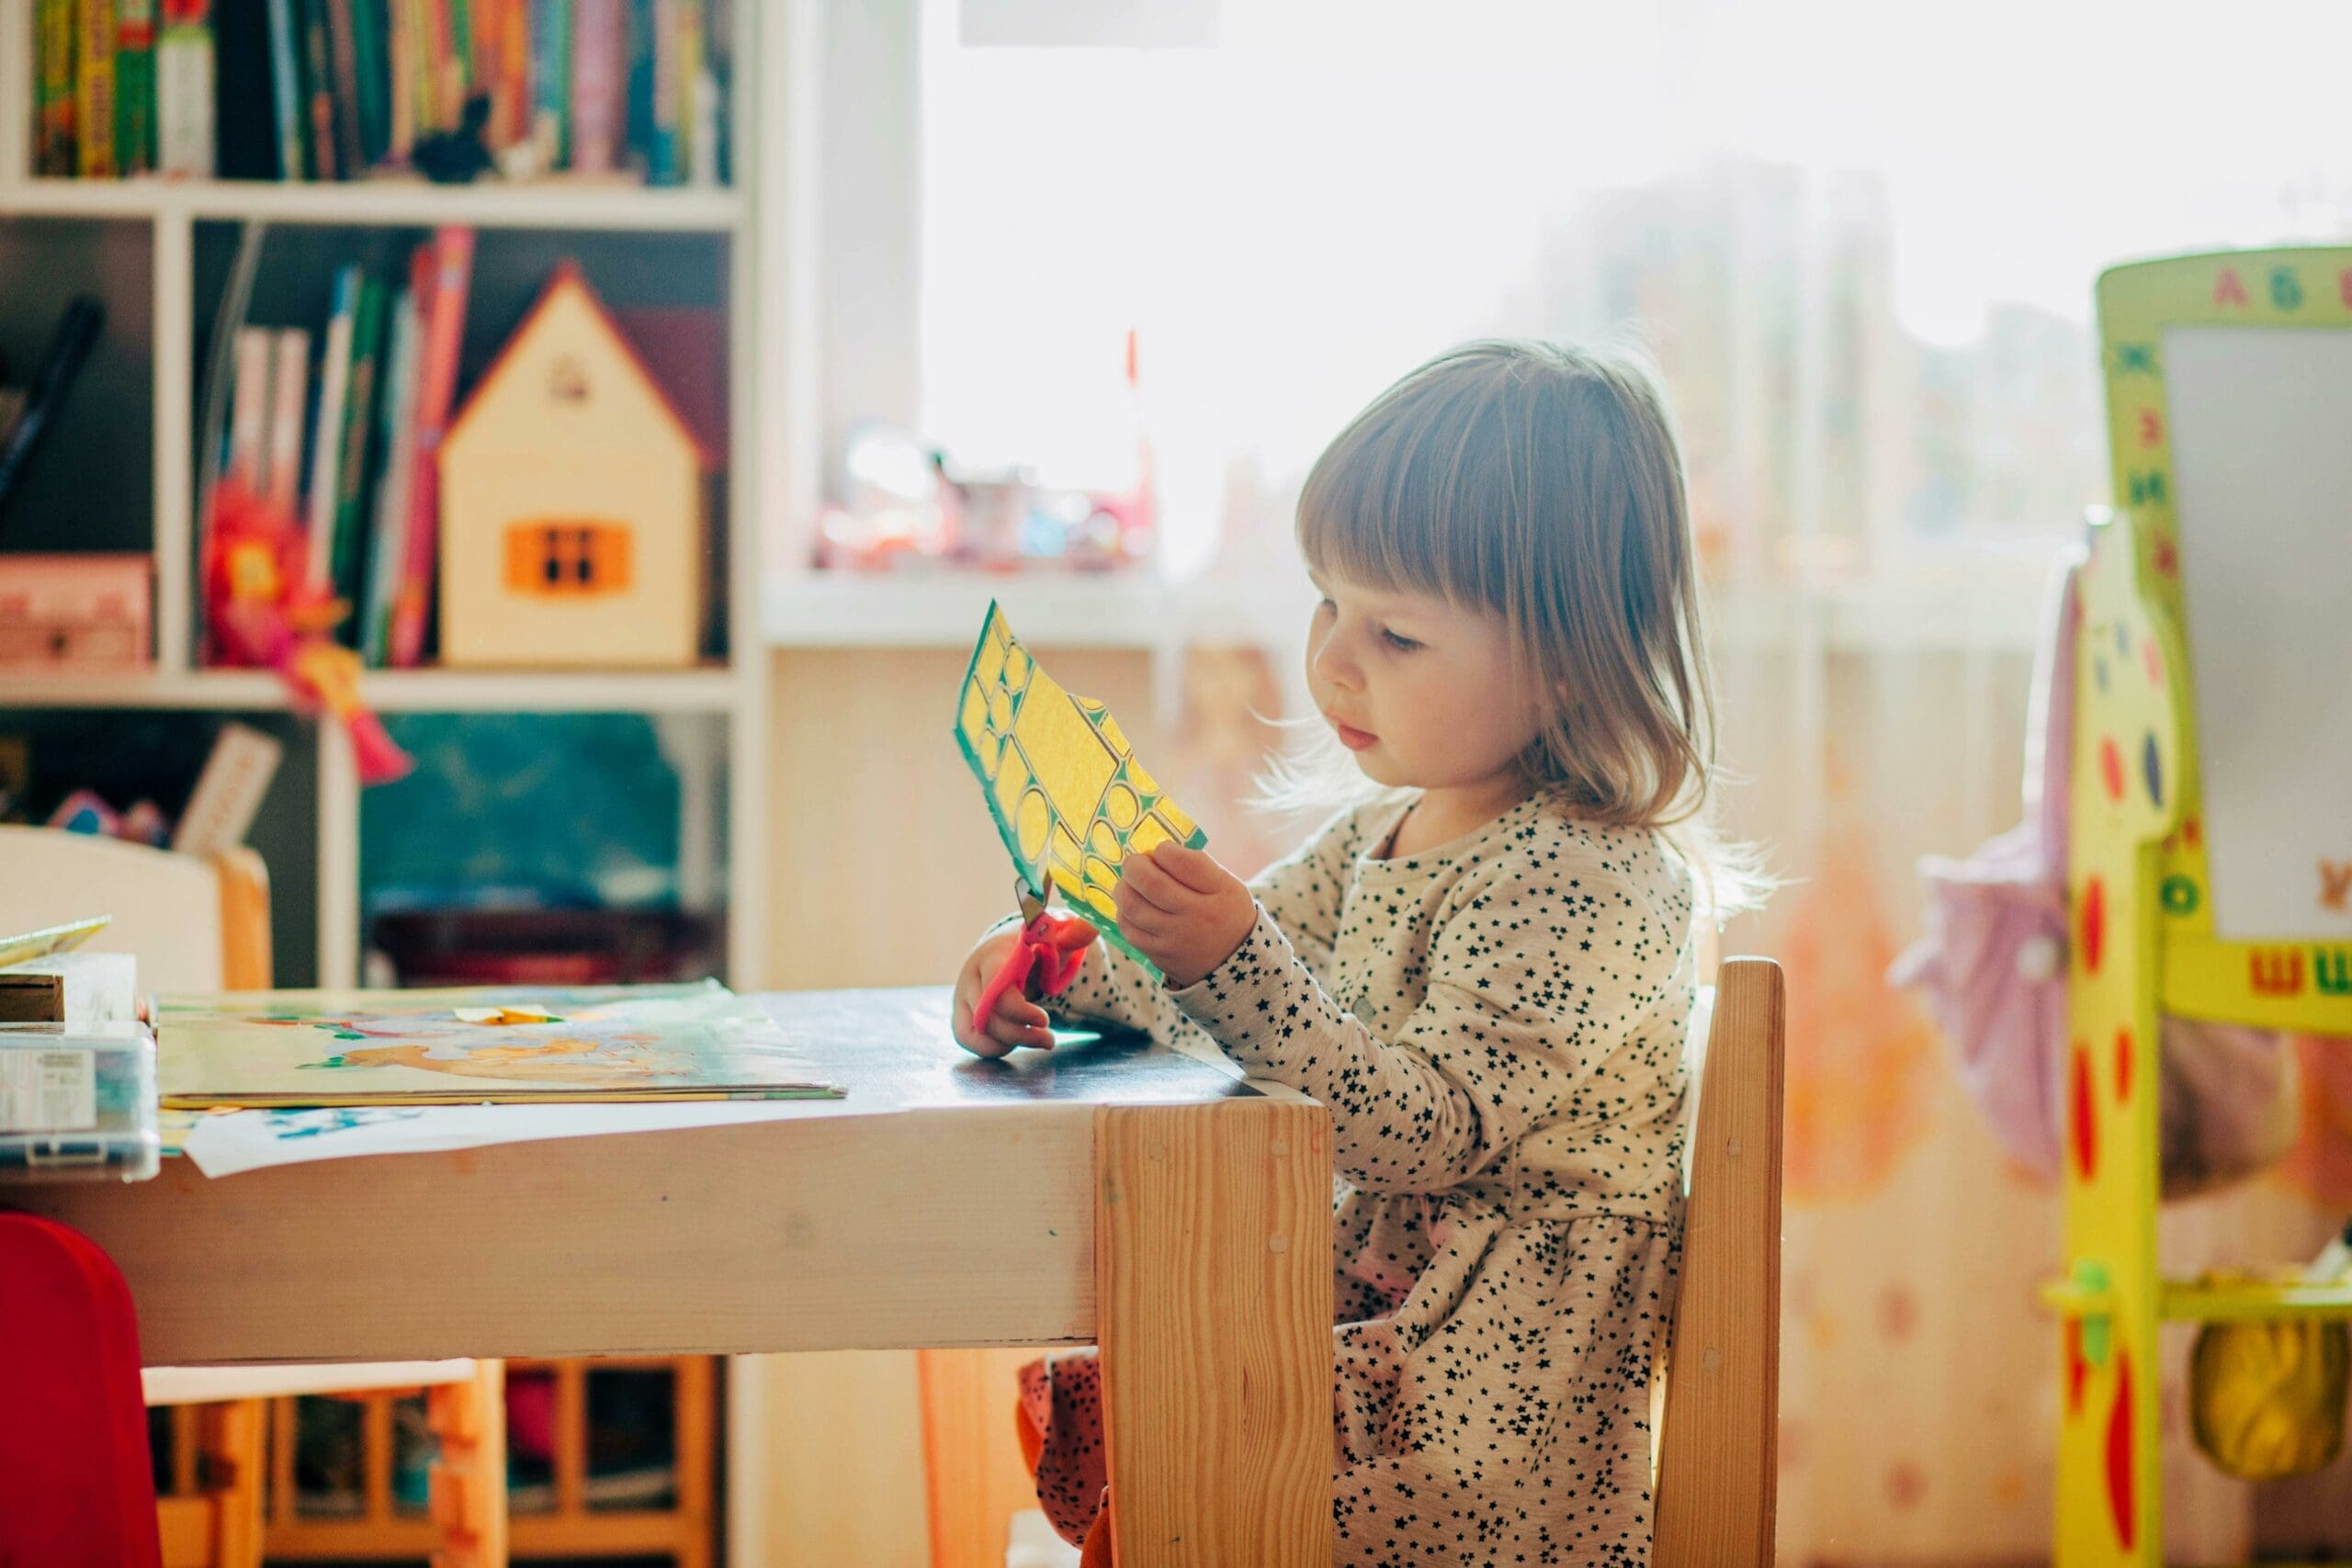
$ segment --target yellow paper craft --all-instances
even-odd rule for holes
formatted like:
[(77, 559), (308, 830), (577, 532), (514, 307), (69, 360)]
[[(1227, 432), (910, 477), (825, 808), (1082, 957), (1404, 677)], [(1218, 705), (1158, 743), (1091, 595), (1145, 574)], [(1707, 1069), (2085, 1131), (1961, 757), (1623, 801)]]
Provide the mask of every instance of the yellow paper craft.
[(1199, 849), (1207, 840), (1195, 822), (1170, 800), (1135, 758), (1127, 739), (1102, 703), (1069, 694), (1044, 672), (1012, 632), (1001, 608), (992, 602), (959, 694), (955, 733), (1022, 879), (1040, 897), (1057, 888), (1068, 905), (1156, 976), (1157, 970), (1121, 935), (1114, 894), (1124, 858), (1171, 840)]

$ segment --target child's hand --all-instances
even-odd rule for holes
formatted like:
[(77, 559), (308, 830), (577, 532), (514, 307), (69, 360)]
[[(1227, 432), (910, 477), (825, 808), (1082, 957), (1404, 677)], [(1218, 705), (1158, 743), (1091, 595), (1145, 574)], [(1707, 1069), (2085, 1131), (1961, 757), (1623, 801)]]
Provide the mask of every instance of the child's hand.
[(974, 1028), (973, 1010), (983, 991), (1022, 937), (1019, 926), (1009, 926), (981, 940), (959, 971), (951, 1009), (951, 1026), (957, 1043), (979, 1056), (995, 1058), (1021, 1045), (1051, 1049), (1053, 1042), (1047, 1014), (1014, 986), (1004, 990), (989, 1017)]
[(1125, 859), (1114, 898), (1121, 930), (1134, 946), (1161, 970), (1170, 987), (1182, 989), (1199, 981), (1231, 955), (1256, 923), (1256, 900), (1247, 886), (1205, 852), (1165, 842), (1144, 856), (1130, 855)]

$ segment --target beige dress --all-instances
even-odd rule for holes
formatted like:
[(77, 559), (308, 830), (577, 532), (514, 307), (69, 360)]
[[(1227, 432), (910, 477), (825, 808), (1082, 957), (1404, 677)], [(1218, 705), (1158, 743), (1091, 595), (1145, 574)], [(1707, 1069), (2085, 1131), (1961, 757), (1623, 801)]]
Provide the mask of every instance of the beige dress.
[[(1400, 859), (1377, 858), (1414, 798), (1408, 792), (1342, 814), (1250, 884), (1261, 906), (1254, 930), (1219, 968), (1193, 986), (1171, 991), (1105, 945), (1053, 1010), (1062, 1020), (1113, 1020), (1172, 1038), (1198, 1029), (1252, 1076), (1286, 1082), (1332, 1109), (1336, 1170), (1335, 1482), (1336, 1561), (1349, 1564), (1646, 1562), (1650, 1540), (1650, 1371), (1678, 1262), (1685, 1032), (1694, 991), (1689, 869), (1655, 831), (1590, 827), (1532, 797), (1467, 836)], [(1064, 1534), (1080, 1540), (1102, 1503), (1102, 1451), (1091, 1351), (1043, 1362), (1023, 1378), (1023, 1406), (1044, 1435), (1039, 1496)]]

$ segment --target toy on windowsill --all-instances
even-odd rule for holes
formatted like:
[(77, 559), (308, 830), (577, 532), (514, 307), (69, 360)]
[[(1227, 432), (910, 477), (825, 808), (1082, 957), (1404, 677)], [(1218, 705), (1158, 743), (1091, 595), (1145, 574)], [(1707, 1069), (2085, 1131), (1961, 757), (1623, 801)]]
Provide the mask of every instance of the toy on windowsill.
[(232, 479), (216, 490), (203, 573), (209, 627), (208, 662), (220, 666), (268, 668), (277, 671), (300, 703), (323, 709), (343, 725), (352, 742), (359, 779), (366, 784), (402, 778), (413, 764), (359, 697), (359, 656), (334, 641), (329, 633), (348, 609), (326, 589), (308, 581), (304, 568), (307, 536), (292, 516)]

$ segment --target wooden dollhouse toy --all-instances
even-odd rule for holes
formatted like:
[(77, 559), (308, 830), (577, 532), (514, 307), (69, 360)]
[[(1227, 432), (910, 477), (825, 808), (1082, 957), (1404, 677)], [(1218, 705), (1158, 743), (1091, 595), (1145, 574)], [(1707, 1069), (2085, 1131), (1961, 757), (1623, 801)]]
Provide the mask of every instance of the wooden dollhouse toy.
[(440, 455), (441, 650), (445, 664), (477, 667), (681, 667), (696, 661), (704, 592), (706, 478), (713, 464), (698, 437), (573, 264), (561, 265), (454, 422)]
[(2312, 249), (2196, 256), (2117, 267), (2099, 280), (2098, 307), (2119, 516), (2093, 528), (2075, 651), (2069, 830), (2064, 1274), (2042, 1292), (2061, 1320), (2063, 1365), (2054, 1561), (2059, 1568), (2154, 1568), (2164, 1555), (2157, 1328), (2161, 1322), (2311, 1324), (2352, 1318), (2352, 1281), (2165, 1279), (2158, 1260), (2160, 1014), (2352, 1038), (2352, 627), (2341, 612), (2352, 591), (2352, 553), (2343, 544), (2352, 457), (2340, 434), (2352, 417), (2352, 250)]

